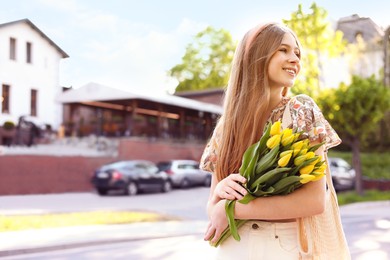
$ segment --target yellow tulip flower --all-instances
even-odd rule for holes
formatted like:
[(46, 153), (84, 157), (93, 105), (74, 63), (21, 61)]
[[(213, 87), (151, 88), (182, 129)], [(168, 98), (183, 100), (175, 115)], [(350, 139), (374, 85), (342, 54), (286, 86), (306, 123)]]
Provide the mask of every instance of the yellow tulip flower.
[[(295, 136), (291, 134), (293, 133), (291, 132), (292, 133), (287, 132), (282, 135), (282, 139), (281, 141), (283, 146), (285, 146), (289, 145), (295, 140)], [(291, 128), (290, 130), (292, 131)]]
[(298, 166), (302, 164), (306, 159), (306, 155), (302, 155), (297, 157), (294, 159), (294, 165)]
[(266, 145), (269, 149), (271, 149), (277, 146), (278, 145), (279, 145), (281, 137), (280, 135), (275, 135), (273, 136), (267, 140)]
[(298, 142), (297, 142), (293, 144), (292, 144), (291, 148), (295, 150), (301, 150), (303, 146), (303, 144), (304, 144), (302, 140)]
[(304, 174), (300, 175), (301, 178), (300, 182), (303, 184), (307, 183), (314, 180), (316, 177), (312, 175), (308, 174)]
[(316, 177), (311, 181), (315, 181), (319, 180), (325, 176), (326, 175), (322, 173), (323, 174), (316, 175), (311, 175)]
[(314, 165), (310, 165), (312, 164), (305, 166), (299, 170), (299, 171), (301, 175), (304, 174), (309, 174), (313, 171), (314, 167)]
[(271, 136), (278, 135), (280, 134), (281, 130), (281, 123), (280, 121), (276, 121), (276, 122), (272, 124), (271, 128), (270, 133)]
[(293, 152), (293, 150), (287, 150), (285, 151), (280, 153), (280, 158), (281, 158), (289, 154), (292, 154)]
[[(306, 154), (306, 159), (311, 159), (315, 157), (315, 153), (313, 152), (309, 152), (307, 153)], [(315, 164), (314, 162), (313, 164)]]
[(281, 167), (285, 167), (289, 162), (292, 156), (292, 154), (290, 153), (282, 157), (278, 160), (278, 165)]

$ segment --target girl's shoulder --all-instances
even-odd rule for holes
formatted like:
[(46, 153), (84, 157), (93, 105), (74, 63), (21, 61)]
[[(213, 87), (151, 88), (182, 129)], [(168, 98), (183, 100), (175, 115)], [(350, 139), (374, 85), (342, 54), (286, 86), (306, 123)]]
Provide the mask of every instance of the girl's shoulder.
[(290, 103), (296, 104), (300, 104), (308, 106), (315, 106), (316, 104), (314, 100), (309, 96), (305, 94), (301, 94), (294, 96), (290, 99)]

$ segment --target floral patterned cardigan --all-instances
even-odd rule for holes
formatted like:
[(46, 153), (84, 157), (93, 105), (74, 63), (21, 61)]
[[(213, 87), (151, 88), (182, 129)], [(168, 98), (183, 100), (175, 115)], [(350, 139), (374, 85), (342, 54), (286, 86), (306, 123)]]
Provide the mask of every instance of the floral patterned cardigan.
[[(285, 108), (288, 106), (291, 112), (292, 124), (290, 127), (297, 131), (303, 131), (304, 135), (308, 136), (309, 139), (312, 143), (316, 141), (321, 142), (325, 141), (325, 151), (332, 147), (336, 146), (341, 143), (341, 140), (335, 131), (324, 117), (318, 106), (309, 96), (301, 94), (293, 97), (284, 97), (279, 104), (271, 113), (268, 121), (274, 122), (282, 119)], [(200, 162), (200, 168), (206, 171), (213, 172), (215, 171), (215, 167), (218, 160), (218, 147), (220, 131), (220, 124), (217, 125), (210, 140), (206, 146)]]

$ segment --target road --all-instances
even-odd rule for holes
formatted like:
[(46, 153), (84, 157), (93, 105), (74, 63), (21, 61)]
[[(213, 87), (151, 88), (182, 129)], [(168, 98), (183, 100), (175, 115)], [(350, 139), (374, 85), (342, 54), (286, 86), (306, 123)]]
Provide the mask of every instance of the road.
[[(205, 206), (208, 195), (208, 188), (193, 188), (186, 190), (175, 190), (166, 194), (155, 193), (131, 197), (116, 195), (101, 197), (93, 193), (79, 193), (44, 195), (14, 196), (0, 196), (0, 214), (17, 214), (93, 210), (147, 210), (180, 217), (184, 219), (207, 221)], [(18, 256), (6, 257), (5, 259), (143, 259), (199, 259), (199, 255), (206, 256), (201, 259), (209, 259), (216, 251), (202, 240), (201, 234), (185, 236), (156, 239), (142, 240), (91, 246), (39, 253), (34, 253)], [(390, 260), (390, 201), (380, 203), (352, 204), (341, 208), (342, 221), (353, 260)]]
[(40, 214), (52, 212), (68, 212), (87, 211), (110, 210), (134, 210), (158, 212), (163, 214), (172, 215), (191, 220), (207, 220), (206, 209), (206, 205), (208, 196), (209, 188), (203, 187), (195, 187), (188, 189), (175, 189), (168, 193), (150, 193), (133, 196), (126, 196), (119, 194), (111, 194), (107, 196), (100, 196), (95, 193), (72, 193), (41, 195), (0, 196), (0, 214), (10, 215), (15, 214)]

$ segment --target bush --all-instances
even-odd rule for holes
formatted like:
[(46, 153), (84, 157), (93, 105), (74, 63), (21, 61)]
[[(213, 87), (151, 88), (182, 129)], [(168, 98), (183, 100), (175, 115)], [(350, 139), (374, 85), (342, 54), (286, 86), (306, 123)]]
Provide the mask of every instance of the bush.
[[(372, 179), (389, 179), (390, 175), (390, 152), (385, 152), (381, 153), (361, 153), (362, 171), (363, 176)], [(352, 153), (348, 152), (330, 151), (328, 155), (330, 157), (339, 157), (344, 159), (352, 165)]]
[(372, 201), (377, 201), (390, 200), (390, 191), (389, 191), (388, 191), (366, 190), (368, 191), (365, 191), (363, 196), (361, 196), (354, 191), (342, 192), (337, 193), (338, 201), (339, 205), (343, 205), (351, 203), (359, 202)]
[(3, 125), (3, 128), (6, 130), (13, 130), (15, 128), (15, 124), (11, 121), (5, 121)]

